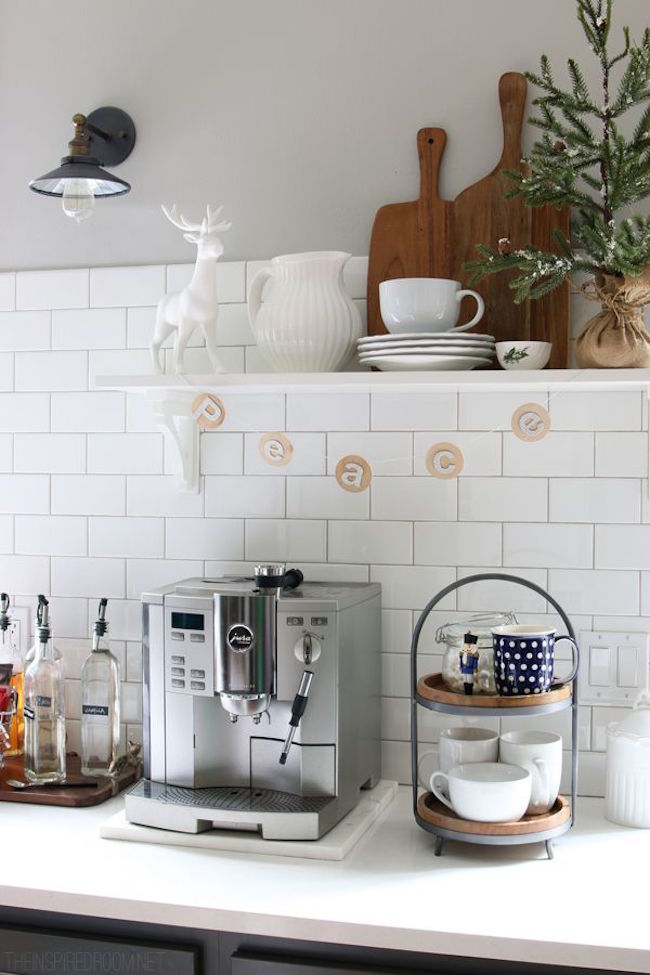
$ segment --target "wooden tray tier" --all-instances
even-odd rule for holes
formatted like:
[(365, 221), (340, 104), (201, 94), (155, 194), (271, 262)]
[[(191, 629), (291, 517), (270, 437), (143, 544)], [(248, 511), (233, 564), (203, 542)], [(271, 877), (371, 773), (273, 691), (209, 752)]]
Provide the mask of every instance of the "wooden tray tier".
[[(103, 777), (94, 777), (95, 786), (77, 786), (73, 784), (59, 787), (32, 787), (22, 790), (15, 789), (5, 783), (7, 779), (25, 780), (23, 758), (7, 758), (0, 770), (0, 801), (71, 807), (86, 807), (101, 804), (127, 787), (140, 778), (141, 770), (133, 766), (127, 766), (113, 778)], [(81, 758), (75, 753), (68, 753), (66, 757), (67, 780), (73, 783), (77, 781), (87, 782), (88, 778), (80, 772)]]
[(539, 709), (540, 712), (546, 709), (568, 707), (572, 699), (572, 684), (554, 684), (550, 691), (540, 695), (516, 696), (509, 697), (492, 694), (463, 695), (449, 690), (440, 673), (433, 673), (420, 678), (417, 685), (417, 697), (420, 703), (435, 709), (437, 704), (446, 708), (483, 710), (498, 710)]
[(417, 806), (418, 816), (432, 827), (462, 834), (502, 837), (540, 834), (558, 828), (568, 823), (571, 817), (570, 804), (566, 798), (559, 796), (549, 813), (536, 816), (524, 816), (521, 820), (509, 822), (489, 823), (466, 820), (459, 817), (450, 809), (438, 800), (432, 793), (428, 792), (419, 797)]

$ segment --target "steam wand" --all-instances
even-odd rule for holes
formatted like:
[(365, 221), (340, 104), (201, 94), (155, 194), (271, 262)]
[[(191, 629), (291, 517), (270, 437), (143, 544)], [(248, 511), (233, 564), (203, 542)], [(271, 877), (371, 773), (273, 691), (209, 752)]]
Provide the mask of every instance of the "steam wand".
[(285, 765), (297, 729), (301, 719), (305, 711), (312, 682), (314, 675), (312, 671), (304, 670), (297, 693), (294, 699), (291, 710), (291, 716), (289, 724), (289, 728), (279, 761), (280, 765)]

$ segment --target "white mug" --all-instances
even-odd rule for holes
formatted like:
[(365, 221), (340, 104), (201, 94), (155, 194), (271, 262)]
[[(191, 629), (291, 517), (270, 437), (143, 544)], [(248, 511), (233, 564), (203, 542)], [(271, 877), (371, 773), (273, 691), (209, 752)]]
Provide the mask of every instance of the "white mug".
[(523, 730), (504, 733), (500, 739), (500, 761), (526, 768), (530, 772), (532, 782), (530, 803), (526, 812), (530, 815), (538, 815), (548, 812), (554, 805), (559, 793), (562, 770), (562, 736), (548, 732)]
[(461, 726), (442, 730), (439, 739), (439, 745), (437, 749), (428, 750), (421, 755), (418, 767), (418, 776), (421, 784), (424, 788), (428, 788), (428, 784), (423, 781), (420, 771), (423, 760), (430, 755), (438, 756), (439, 768), (447, 774), (455, 765), (483, 762), (498, 762), (499, 733), (488, 729), (470, 726)]
[[(484, 315), (485, 307), (482, 296), (473, 290), (462, 289), (461, 283), (455, 280), (439, 278), (405, 278), (380, 282), (379, 286), (380, 308), (383, 321), (390, 333), (396, 333), (466, 331), (478, 323)], [(461, 301), (466, 296), (472, 296), (477, 302), (477, 312), (470, 322), (457, 327)]]
[[(531, 788), (531, 775), (527, 769), (502, 763), (475, 763), (456, 766), (447, 774), (441, 771), (434, 772), (431, 778), (431, 791), (439, 801), (453, 810), (460, 818), (480, 822), (507, 822), (518, 821), (525, 813), (530, 800)], [(439, 787), (438, 782), (444, 782), (449, 793), (449, 799)]]

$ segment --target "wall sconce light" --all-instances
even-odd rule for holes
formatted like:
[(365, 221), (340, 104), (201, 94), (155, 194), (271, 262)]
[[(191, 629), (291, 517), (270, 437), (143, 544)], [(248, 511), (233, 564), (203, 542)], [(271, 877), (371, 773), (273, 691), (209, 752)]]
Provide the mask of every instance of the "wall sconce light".
[(47, 196), (62, 197), (63, 212), (78, 223), (91, 216), (94, 210), (95, 198), (125, 194), (131, 189), (130, 184), (102, 168), (103, 165), (114, 166), (124, 161), (130, 154), (135, 144), (135, 126), (130, 116), (122, 110), (112, 107), (102, 107), (87, 115), (77, 114), (73, 116), (75, 131), (73, 139), (69, 143), (69, 154), (62, 159), (60, 167), (30, 182), (29, 186), (33, 191)]

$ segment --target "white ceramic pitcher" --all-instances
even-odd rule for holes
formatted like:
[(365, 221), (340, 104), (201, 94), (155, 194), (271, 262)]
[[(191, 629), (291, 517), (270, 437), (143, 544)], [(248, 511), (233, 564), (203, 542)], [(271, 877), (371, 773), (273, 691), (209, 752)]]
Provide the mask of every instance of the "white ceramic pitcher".
[[(267, 361), (277, 372), (326, 372), (340, 370), (353, 353), (362, 328), (359, 310), (343, 287), (343, 268), (351, 256), (345, 252), (324, 251), (279, 256), (272, 259), (270, 268), (262, 268), (253, 279), (248, 293), (248, 312), (250, 324), (258, 346)], [(262, 291), (270, 279), (272, 286), (266, 299), (262, 303)]]

